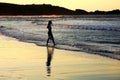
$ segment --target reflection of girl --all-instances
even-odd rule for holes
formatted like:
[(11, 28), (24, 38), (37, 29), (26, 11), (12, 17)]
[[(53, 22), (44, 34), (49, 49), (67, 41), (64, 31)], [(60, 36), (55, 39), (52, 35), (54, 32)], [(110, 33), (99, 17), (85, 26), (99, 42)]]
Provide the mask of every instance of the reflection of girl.
[(46, 64), (47, 68), (47, 76), (51, 76), (51, 68), (50, 65), (51, 67), (51, 62), (53, 57), (54, 51), (54, 46), (51, 47), (47, 46), (47, 60)]
[(46, 66), (50, 66), (51, 65), (51, 61), (53, 56), (54, 50), (54, 46), (51, 47), (47, 46), (47, 61)]
[(55, 46), (54, 36), (53, 38), (52, 29), (52, 22), (51, 19), (48, 23), (47, 27), (48, 29), (48, 34), (47, 45), (48, 45), (50, 38)]

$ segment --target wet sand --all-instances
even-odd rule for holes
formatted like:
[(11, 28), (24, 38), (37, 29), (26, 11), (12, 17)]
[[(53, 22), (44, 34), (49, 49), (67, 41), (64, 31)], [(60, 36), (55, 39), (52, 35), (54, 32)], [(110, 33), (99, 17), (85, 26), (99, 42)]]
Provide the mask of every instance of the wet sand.
[[(118, 60), (108, 58), (97, 55), (85, 53), (86, 52), (78, 52), (55, 49), (54, 47), (41, 47), (31, 43), (26, 43), (18, 41), (15, 39), (7, 37), (1, 35), (0, 38), (0, 80), (120, 80), (120, 61)], [(50, 64), (51, 61), (51, 66)]]

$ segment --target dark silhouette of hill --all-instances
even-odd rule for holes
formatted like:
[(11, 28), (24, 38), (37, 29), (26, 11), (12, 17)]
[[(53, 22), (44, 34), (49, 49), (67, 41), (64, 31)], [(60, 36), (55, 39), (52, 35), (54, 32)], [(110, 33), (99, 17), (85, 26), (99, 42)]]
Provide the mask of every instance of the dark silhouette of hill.
[(56, 14), (58, 15), (63, 14), (72, 14), (75, 12), (73, 11), (62, 7), (54, 6), (50, 5), (50, 4), (36, 5), (32, 4), (34, 5), (18, 5), (14, 4), (0, 3), (0, 15), (40, 15), (47, 14), (45, 15)]
[(28, 5), (20, 5), (14, 4), (4, 3), (0, 3), (0, 15), (51, 15), (55, 14), (56, 15), (74, 15), (89, 14), (120, 14), (120, 10), (117, 9), (112, 11), (98, 11), (98, 10), (94, 12), (88, 12), (84, 10), (78, 9), (74, 10), (76, 11), (71, 10), (61, 7), (57, 6), (53, 6), (49, 4), (35, 5), (36, 4)]

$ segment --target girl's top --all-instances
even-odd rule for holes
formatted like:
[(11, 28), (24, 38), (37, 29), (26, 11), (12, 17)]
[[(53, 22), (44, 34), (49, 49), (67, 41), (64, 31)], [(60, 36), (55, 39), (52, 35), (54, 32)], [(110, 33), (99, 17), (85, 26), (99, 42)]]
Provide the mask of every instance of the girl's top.
[(47, 26), (48, 29), (52, 29), (52, 26), (50, 25)]

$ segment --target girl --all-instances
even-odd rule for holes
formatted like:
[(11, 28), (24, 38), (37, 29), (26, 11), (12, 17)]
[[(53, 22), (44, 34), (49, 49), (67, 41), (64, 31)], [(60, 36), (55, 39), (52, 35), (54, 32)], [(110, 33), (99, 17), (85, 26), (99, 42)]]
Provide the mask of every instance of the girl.
[(48, 30), (48, 34), (47, 45), (48, 45), (50, 38), (55, 46), (54, 36), (53, 38), (52, 29), (52, 21), (50, 21), (52, 20), (48, 21), (48, 25), (47, 26)]

